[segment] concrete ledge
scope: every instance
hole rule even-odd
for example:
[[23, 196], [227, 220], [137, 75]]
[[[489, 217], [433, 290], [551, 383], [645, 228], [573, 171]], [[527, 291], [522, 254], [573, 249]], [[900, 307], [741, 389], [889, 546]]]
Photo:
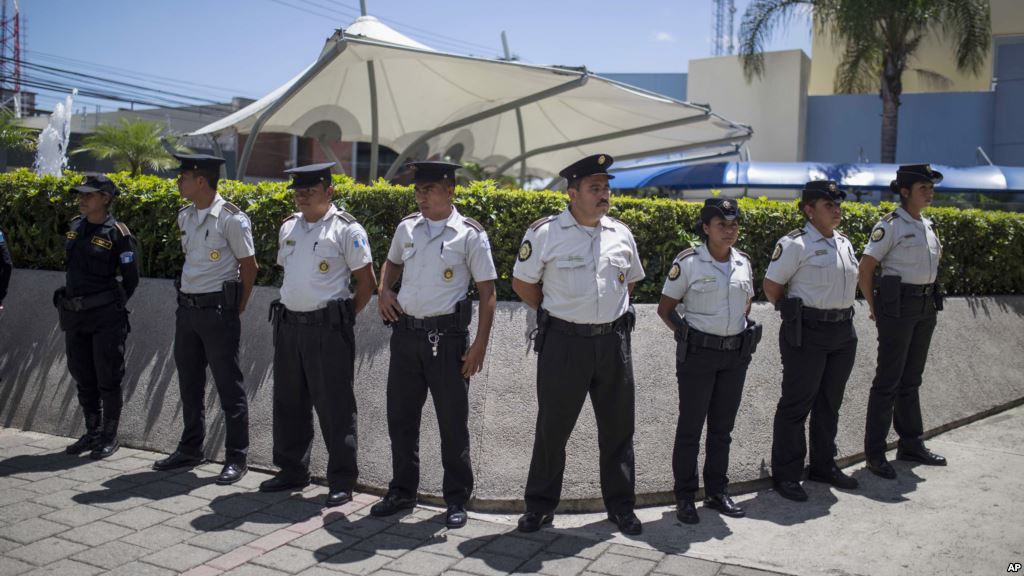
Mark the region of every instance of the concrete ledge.
[[[1024, 400], [1024, 296], [949, 299], [934, 336], [922, 396], [926, 425], [933, 434]], [[535, 378], [536, 358], [525, 339], [534, 317], [522, 303], [500, 303], [484, 371], [472, 380], [470, 429], [476, 485], [474, 509], [509, 512], [520, 510], [531, 450], [536, 409]], [[64, 282], [59, 272], [16, 270], [0, 321], [0, 425], [66, 436], [81, 435], [83, 424], [73, 381], [67, 373], [63, 336], [50, 303], [52, 291]], [[180, 406], [172, 349], [175, 301], [171, 281], [144, 279], [132, 303], [121, 441], [128, 446], [171, 452], [181, 431]], [[641, 505], [672, 503], [671, 455], [679, 403], [674, 366], [674, 341], [657, 318], [654, 305], [640, 305], [634, 339], [637, 427], [635, 442], [638, 499]], [[733, 438], [730, 477], [737, 489], [760, 487], [770, 457], [772, 420], [781, 382], [777, 315], [767, 305], [757, 304], [752, 315], [765, 325], [765, 337], [751, 365]], [[385, 412], [389, 330], [379, 323], [373, 302], [357, 323], [356, 393], [359, 405], [360, 487], [377, 493], [386, 489], [391, 471]], [[254, 467], [272, 468], [272, 341], [265, 311], [278, 290], [258, 287], [243, 320], [241, 361], [250, 400], [251, 462]], [[876, 333], [861, 304], [855, 321], [860, 337], [857, 363], [847, 387], [838, 436], [840, 456], [847, 463], [861, 456], [867, 395], [875, 369]], [[595, 420], [587, 403], [570, 440], [562, 508], [565, 512], [601, 510]], [[421, 490], [425, 501], [437, 503], [441, 488], [440, 452], [435, 413], [429, 401], [423, 413]], [[221, 459], [224, 428], [211, 379], [207, 396], [208, 418], [207, 455]], [[318, 435], [313, 454], [312, 473], [322, 474], [326, 456]]]

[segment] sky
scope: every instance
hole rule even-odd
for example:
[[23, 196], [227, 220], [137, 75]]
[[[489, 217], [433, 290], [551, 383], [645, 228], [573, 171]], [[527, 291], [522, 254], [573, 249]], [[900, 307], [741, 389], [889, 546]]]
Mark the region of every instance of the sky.
[[[168, 92], [167, 100], [199, 99], [224, 102], [236, 95], [256, 99], [287, 81], [317, 57], [325, 41], [335, 29], [347, 27], [359, 14], [359, 0], [19, 0], [23, 22], [23, 76], [36, 79], [60, 77], [65, 85], [85, 81], [66, 72], [91, 75]], [[504, 0], [367, 0], [369, 13], [414, 39], [441, 51], [488, 57], [501, 56], [500, 32], [506, 31], [512, 53], [527, 63], [584, 66], [596, 73], [650, 72], [686, 72], [689, 60], [711, 56], [713, 0]], [[797, 18], [768, 45], [769, 50], [799, 48], [810, 54], [809, 19]], [[90, 109], [115, 110], [119, 104], [80, 96], [74, 109], [86, 106]], [[36, 105], [49, 110], [59, 95], [41, 92]], [[750, 0], [736, 0], [736, 31]], [[38, 68], [45, 65], [62, 72]], [[9, 12], [14, 0], [6, 0]]]

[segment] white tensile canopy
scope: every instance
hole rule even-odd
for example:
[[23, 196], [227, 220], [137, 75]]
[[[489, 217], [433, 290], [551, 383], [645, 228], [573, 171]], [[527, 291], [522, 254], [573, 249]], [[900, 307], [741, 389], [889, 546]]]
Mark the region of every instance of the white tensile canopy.
[[669, 154], [683, 151], [734, 148], [751, 137], [752, 129], [712, 114], [709, 107], [682, 102], [590, 74], [584, 69], [549, 67], [440, 53], [402, 35], [371, 16], [364, 16], [329, 39], [317, 60], [287, 83], [248, 106], [193, 133], [197, 135], [235, 132], [249, 135], [239, 161], [238, 176], [243, 177], [258, 133], [273, 132], [314, 137], [322, 143], [338, 140], [372, 143], [370, 180], [376, 178], [378, 144], [400, 152], [385, 176], [391, 179], [405, 162], [441, 156], [460, 162], [472, 161], [502, 173], [519, 164], [520, 176], [549, 177], [585, 154], [607, 153], [619, 160]]

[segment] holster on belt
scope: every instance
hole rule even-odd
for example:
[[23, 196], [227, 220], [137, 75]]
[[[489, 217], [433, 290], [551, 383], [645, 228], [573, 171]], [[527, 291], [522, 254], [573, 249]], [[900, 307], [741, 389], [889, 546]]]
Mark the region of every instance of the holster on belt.
[[780, 313], [783, 331], [786, 336], [789, 343], [794, 347], [798, 348], [802, 346], [802, 310], [803, 308], [802, 299], [798, 298], [786, 298], [776, 302], [776, 308]]
[[468, 330], [472, 320], [473, 306], [472, 302], [468, 297], [456, 303], [455, 312], [457, 320], [457, 325], [460, 330]]
[[550, 317], [548, 311], [538, 306], [536, 323], [537, 325], [532, 335], [533, 343], [533, 350], [538, 354], [542, 351], [548, 328]]
[[69, 327], [69, 321], [68, 314], [63, 305], [66, 294], [66, 287], [62, 286], [55, 291], [52, 298], [53, 304], [58, 312], [59, 325], [63, 331], [67, 331]]
[[755, 321], [748, 319], [748, 325], [742, 334], [743, 338], [741, 348], [741, 357], [751, 357], [756, 351], [757, 346], [761, 339], [763, 330], [763, 326]]
[[669, 315], [669, 319], [675, 328], [674, 337], [677, 343], [676, 351], [677, 361], [681, 362], [685, 362], [687, 356], [690, 327], [682, 317], [678, 313], [676, 310], [672, 310]]
[[276, 347], [277, 336], [278, 332], [277, 330], [284, 310], [284, 306], [281, 302], [280, 298], [271, 301], [268, 311], [268, 322], [272, 323], [272, 342]]
[[879, 280], [875, 296], [876, 296], [875, 304], [878, 311], [883, 314], [890, 317], [899, 317], [901, 305], [901, 277], [897, 276], [882, 276]]
[[636, 315], [635, 308], [631, 303], [627, 309], [623, 317], [625, 321], [625, 327], [630, 334], [634, 329], [636, 322]]
[[942, 311], [944, 308], [944, 292], [940, 284], [936, 282], [932, 293], [935, 311]]
[[241, 301], [242, 291], [242, 286], [241, 282], [236, 280], [237, 281], [225, 281], [222, 286], [224, 301], [223, 307], [228, 310], [239, 310]]

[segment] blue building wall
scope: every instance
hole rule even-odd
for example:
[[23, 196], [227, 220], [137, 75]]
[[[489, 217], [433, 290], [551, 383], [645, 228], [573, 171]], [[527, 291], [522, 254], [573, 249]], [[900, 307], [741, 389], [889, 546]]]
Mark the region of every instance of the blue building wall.
[[995, 117], [993, 138], [994, 150], [992, 159], [996, 164], [1024, 166], [1024, 43], [997, 46], [996, 69], [997, 86], [995, 94], [994, 111]]
[[598, 73], [600, 76], [628, 84], [678, 100], [686, 100], [687, 88], [687, 73]]
[[[955, 93], [903, 94], [900, 110], [897, 147], [897, 164], [927, 162], [957, 166], [978, 165], [976, 150], [980, 146], [990, 157], [993, 153], [993, 130], [996, 98], [994, 92], [963, 92]], [[881, 104], [878, 94], [808, 96], [806, 161], [837, 163], [864, 161], [880, 162]]]

